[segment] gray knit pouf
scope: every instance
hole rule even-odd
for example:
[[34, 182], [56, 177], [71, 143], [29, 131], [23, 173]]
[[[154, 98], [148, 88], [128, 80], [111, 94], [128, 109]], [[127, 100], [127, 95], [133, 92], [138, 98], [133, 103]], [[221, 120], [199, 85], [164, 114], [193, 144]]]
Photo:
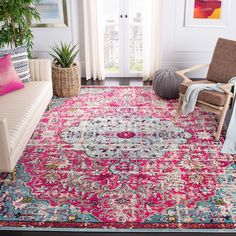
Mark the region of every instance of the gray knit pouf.
[[155, 73], [153, 83], [153, 88], [156, 94], [157, 95], [162, 98], [169, 99], [175, 99], [179, 98], [179, 85], [182, 81], [182, 78], [175, 73], [174, 71], [167, 69], [162, 69], [164, 70], [159, 70]]

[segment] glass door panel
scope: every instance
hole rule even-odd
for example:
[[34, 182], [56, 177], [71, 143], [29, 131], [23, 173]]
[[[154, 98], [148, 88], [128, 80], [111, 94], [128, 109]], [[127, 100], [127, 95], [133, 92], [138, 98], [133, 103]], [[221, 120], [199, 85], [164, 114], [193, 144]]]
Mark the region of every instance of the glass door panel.
[[119, 0], [104, 0], [104, 32], [104, 62], [105, 72], [109, 74], [112, 73], [116, 74], [120, 73], [120, 16], [120, 5]]
[[142, 77], [143, 73], [143, 26], [144, 18], [145, 0], [104, 0], [104, 15], [103, 19], [104, 23], [104, 65], [106, 77]]
[[128, 67], [129, 73], [142, 73], [143, 71], [143, 23], [144, 17], [145, 1], [143, 0], [129, 0], [129, 23], [128, 21], [129, 27], [129, 69]]

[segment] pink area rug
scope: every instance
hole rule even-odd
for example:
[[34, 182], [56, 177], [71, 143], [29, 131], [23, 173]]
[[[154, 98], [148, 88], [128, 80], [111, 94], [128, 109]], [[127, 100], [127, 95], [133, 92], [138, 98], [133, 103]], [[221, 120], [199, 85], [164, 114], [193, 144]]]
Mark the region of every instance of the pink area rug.
[[84, 87], [78, 97], [67, 99], [53, 99], [51, 111], [45, 113], [37, 127], [17, 167], [17, 180], [13, 185], [2, 184], [0, 190], [0, 227], [41, 228], [49, 227], [58, 228], [91, 229], [102, 230], [121, 229], [125, 230], [138, 229], [152, 230], [156, 231], [164, 229], [234, 229], [236, 225], [236, 160], [234, 156], [220, 154], [223, 139], [216, 143], [213, 136], [218, 125], [213, 115], [196, 110], [191, 116], [179, 118], [176, 123], [173, 119], [177, 105], [177, 101], [167, 101], [157, 98], [150, 87]]

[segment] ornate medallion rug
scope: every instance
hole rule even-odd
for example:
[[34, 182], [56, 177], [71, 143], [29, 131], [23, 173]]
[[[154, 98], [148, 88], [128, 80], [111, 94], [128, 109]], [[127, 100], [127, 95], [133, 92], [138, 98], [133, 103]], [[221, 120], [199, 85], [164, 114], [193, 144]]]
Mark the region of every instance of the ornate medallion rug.
[[219, 142], [215, 141], [213, 135], [218, 127], [214, 115], [197, 110], [187, 117], [181, 117], [175, 122], [173, 118], [177, 107], [177, 102], [162, 100], [155, 96], [151, 87], [84, 87], [78, 97], [66, 99], [53, 99], [51, 110], [45, 113], [34, 133], [17, 166], [17, 181], [13, 184], [5, 183], [0, 186], [0, 226], [10, 228], [17, 227], [26, 229], [45, 228], [61, 229], [62, 228], [82, 230], [150, 230], [157, 231], [163, 229], [202, 229], [230, 229], [234, 231], [236, 224], [236, 156], [220, 154], [223, 138]]

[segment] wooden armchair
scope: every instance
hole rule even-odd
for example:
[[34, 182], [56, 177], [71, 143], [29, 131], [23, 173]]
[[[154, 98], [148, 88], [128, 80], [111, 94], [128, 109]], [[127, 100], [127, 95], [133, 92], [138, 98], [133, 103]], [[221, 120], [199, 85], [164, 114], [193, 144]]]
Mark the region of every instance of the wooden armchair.
[[[220, 38], [217, 43], [212, 59], [211, 64], [204, 64], [195, 66], [188, 69], [177, 72], [178, 75], [182, 77], [184, 81], [180, 85], [179, 89], [180, 91], [180, 95], [179, 102], [176, 114], [176, 118], [180, 115], [182, 106], [183, 100], [184, 95], [187, 89], [191, 84], [202, 83], [212, 84], [217, 83], [222, 83], [224, 84], [220, 87], [225, 93], [214, 91], [203, 90], [199, 93], [196, 106], [201, 107], [204, 111], [211, 112], [219, 116], [219, 125], [215, 137], [217, 141], [219, 140], [227, 112], [230, 106], [232, 99], [233, 95], [232, 91], [234, 84], [229, 83], [230, 79], [236, 76], [236, 41], [228, 40]], [[197, 81], [193, 81], [186, 76], [187, 73], [195, 71], [205, 67], [209, 67], [209, 68], [206, 80]]]

